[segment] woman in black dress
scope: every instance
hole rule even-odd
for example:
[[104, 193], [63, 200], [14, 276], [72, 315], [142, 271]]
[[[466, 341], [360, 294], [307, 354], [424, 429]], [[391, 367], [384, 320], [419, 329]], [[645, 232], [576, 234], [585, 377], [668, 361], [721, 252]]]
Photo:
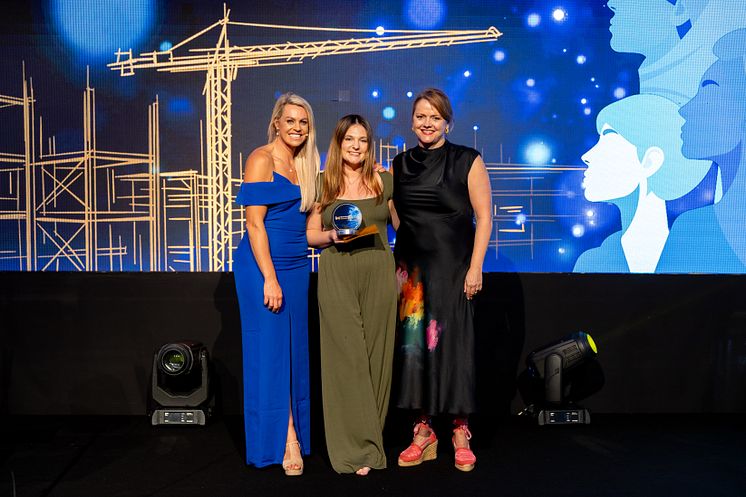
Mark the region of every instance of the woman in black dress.
[[415, 425], [413, 443], [399, 455], [399, 466], [412, 466], [437, 457], [437, 438], [430, 421], [433, 415], [448, 414], [454, 419], [453, 439], [456, 467], [463, 471], [473, 470], [476, 459], [469, 447], [468, 415], [475, 411], [475, 361], [472, 298], [482, 287], [482, 266], [492, 230], [492, 208], [490, 182], [484, 162], [476, 150], [447, 142], [446, 135], [452, 126], [453, 114], [449, 99], [441, 90], [430, 88], [419, 94], [413, 103], [412, 126], [419, 145], [394, 158], [394, 203], [400, 220], [395, 249], [400, 296], [398, 319], [398, 357], [400, 369], [398, 407], [419, 410], [420, 415]]

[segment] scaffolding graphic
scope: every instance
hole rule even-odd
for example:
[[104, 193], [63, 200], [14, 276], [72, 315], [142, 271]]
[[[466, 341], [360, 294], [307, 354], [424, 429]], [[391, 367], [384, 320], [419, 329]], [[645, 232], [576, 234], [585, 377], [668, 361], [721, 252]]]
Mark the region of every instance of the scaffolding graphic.
[[28, 219], [31, 230], [31, 270], [117, 271], [123, 269], [125, 256], [131, 258], [131, 265], [142, 272], [159, 270], [159, 220], [157, 216], [159, 201], [156, 191], [159, 163], [158, 100], [148, 106], [148, 153], [111, 151], [101, 149], [97, 147], [95, 93], [88, 76], [83, 97], [83, 149], [75, 152], [58, 152], [55, 137], [48, 137], [44, 153], [43, 119], [39, 119], [39, 154], [27, 164], [27, 180], [31, 215]]
[[0, 246], [0, 261], [10, 261], [9, 266], [20, 271], [30, 270], [32, 266], [33, 254], [30, 250], [31, 228], [29, 221], [32, 217], [28, 179], [29, 175], [29, 165], [33, 158], [33, 132], [31, 128], [34, 99], [32, 84], [26, 80], [24, 67], [23, 74], [23, 89], [21, 97], [0, 95], [0, 121], [4, 129], [12, 129], [13, 111], [20, 107], [22, 113], [23, 153], [11, 152], [0, 152], [0, 226], [4, 227], [9, 226], [8, 233], [15, 233], [17, 244], [6, 246]]
[[[206, 78], [203, 93], [205, 98], [206, 116], [204, 135], [206, 147], [205, 188], [207, 219], [210, 231], [206, 244], [208, 255], [204, 268], [211, 271], [231, 270], [234, 241], [243, 228], [235, 222], [233, 202], [235, 187], [232, 169], [232, 97], [231, 88], [239, 69], [303, 63], [321, 56], [339, 55], [445, 46], [493, 41], [503, 34], [493, 27], [483, 30], [450, 30], [432, 31], [406, 30], [388, 31], [389, 36], [381, 35], [372, 30], [263, 24], [231, 21], [229, 17], [230, 10], [224, 6], [223, 18], [213, 24], [164, 51], [153, 51], [134, 56], [131, 50], [116, 52], [116, 61], [107, 66], [119, 72], [121, 76], [133, 76], [136, 70], [151, 69], [168, 73], [203, 72]], [[231, 45], [228, 30], [231, 26], [242, 27], [341, 33], [363, 33], [377, 36], [344, 39], [247, 46]], [[209, 48], [193, 47], [197, 40], [217, 31], [217, 42]], [[184, 249], [173, 247], [176, 251]]]
[[[158, 97], [148, 106], [147, 151], [115, 151], [99, 149], [96, 130], [96, 94], [88, 74], [82, 100], [82, 147], [74, 151], [58, 151], [56, 136], [45, 136], [42, 116], [36, 116], [33, 85], [24, 65], [21, 96], [0, 95], [0, 120], [5, 130], [23, 131], [23, 150], [0, 151], [0, 264], [1, 269], [25, 271], [204, 271], [231, 270], [233, 246], [244, 232], [244, 210], [232, 202], [242, 179], [233, 177], [231, 87], [240, 68], [296, 64], [322, 56], [434, 47], [493, 41], [502, 35], [497, 29], [448, 31], [387, 31], [385, 36], [372, 30], [288, 26], [237, 22], [229, 20], [229, 11], [225, 6], [222, 19], [165, 51], [148, 52], [133, 58], [132, 51], [117, 51], [117, 61], [107, 66], [125, 76], [133, 76], [136, 70], [151, 69], [172, 73], [204, 72], [205, 121], [200, 121], [201, 154], [198, 168], [165, 173], [160, 170], [160, 130]], [[228, 35], [228, 26], [311, 32], [363, 33], [368, 37], [250, 46], [231, 45]], [[379, 142], [378, 161], [389, 166], [400, 147]], [[195, 42], [217, 32], [217, 42], [208, 42], [209, 48], [196, 47]], [[316, 265], [319, 252], [308, 249], [312, 267]]]
[[546, 231], [542, 226], [550, 225], [559, 221], [562, 216], [578, 217], [570, 214], [564, 215], [544, 209], [536, 205], [538, 200], [544, 201], [551, 198], [576, 196], [578, 193], [553, 186], [553, 179], [562, 174], [584, 171], [585, 167], [569, 165], [540, 166], [499, 161], [494, 163], [490, 162], [486, 164], [492, 187], [494, 234], [489, 246], [495, 250], [495, 257], [499, 257], [499, 248], [518, 247], [528, 247], [530, 259], [534, 259], [534, 252], [536, 244], [560, 242], [559, 238], [544, 235]]

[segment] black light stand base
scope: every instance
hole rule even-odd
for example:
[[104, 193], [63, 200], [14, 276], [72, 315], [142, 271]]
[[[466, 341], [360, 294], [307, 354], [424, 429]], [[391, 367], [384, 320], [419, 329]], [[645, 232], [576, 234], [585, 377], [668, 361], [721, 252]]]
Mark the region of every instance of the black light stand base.
[[210, 409], [190, 408], [165, 408], [154, 410], [151, 416], [151, 423], [153, 426], [160, 425], [205, 425], [207, 420], [211, 413]]
[[547, 408], [539, 410], [537, 417], [537, 421], [540, 426], [546, 425], [583, 424], [590, 424], [590, 413], [587, 409], [578, 407], [576, 408], [563, 408], [549, 409]]

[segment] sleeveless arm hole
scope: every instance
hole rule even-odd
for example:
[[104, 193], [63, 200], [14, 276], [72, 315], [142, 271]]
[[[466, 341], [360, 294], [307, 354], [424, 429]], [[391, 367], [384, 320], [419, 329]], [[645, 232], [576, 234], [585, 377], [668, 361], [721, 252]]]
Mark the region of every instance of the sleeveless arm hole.
[[468, 186], [468, 179], [472, 168], [477, 160], [481, 155], [477, 150], [469, 147], [465, 147], [465, 154], [469, 158], [465, 161], [465, 169], [462, 179], [464, 184]]
[[382, 183], [382, 196], [385, 203], [393, 198], [393, 177], [391, 173], [387, 172], [379, 173]]

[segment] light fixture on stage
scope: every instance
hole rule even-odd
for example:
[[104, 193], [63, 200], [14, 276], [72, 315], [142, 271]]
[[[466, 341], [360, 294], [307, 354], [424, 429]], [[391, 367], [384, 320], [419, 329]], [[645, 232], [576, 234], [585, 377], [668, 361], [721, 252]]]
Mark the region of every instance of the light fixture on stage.
[[184, 340], [163, 345], [154, 355], [151, 388], [152, 398], [151, 421], [152, 425], [175, 424], [187, 424], [204, 425], [212, 412], [211, 399], [209, 357], [206, 347], [197, 341]]
[[529, 406], [521, 413], [535, 415], [539, 424], [590, 424], [590, 412], [574, 403], [599, 390], [603, 384], [603, 374], [597, 360], [597, 347], [591, 336], [587, 333], [577, 332], [539, 348], [530, 353], [526, 359], [527, 369], [519, 377], [519, 388], [524, 401]]

